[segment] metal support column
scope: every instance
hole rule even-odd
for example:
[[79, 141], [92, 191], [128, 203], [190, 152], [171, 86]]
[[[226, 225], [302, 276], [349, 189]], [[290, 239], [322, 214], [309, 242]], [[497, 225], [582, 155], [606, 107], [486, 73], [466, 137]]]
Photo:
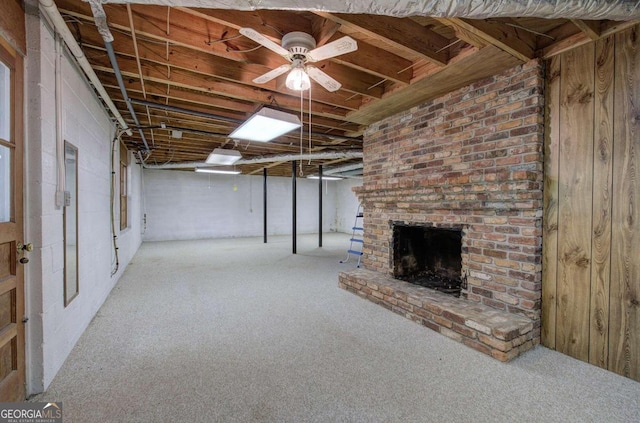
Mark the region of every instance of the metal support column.
[[319, 247], [322, 247], [322, 243], [323, 227], [322, 223], [323, 221], [323, 191], [322, 187], [323, 179], [322, 180], [323, 174], [323, 166], [319, 164], [319, 169], [318, 173], [319, 177], [318, 182], [319, 180], [319, 234], [318, 243]]
[[292, 253], [297, 254], [297, 215], [296, 192], [296, 173], [297, 161], [293, 160], [292, 163]]
[[264, 168], [263, 171], [263, 242], [267, 244], [267, 168]]

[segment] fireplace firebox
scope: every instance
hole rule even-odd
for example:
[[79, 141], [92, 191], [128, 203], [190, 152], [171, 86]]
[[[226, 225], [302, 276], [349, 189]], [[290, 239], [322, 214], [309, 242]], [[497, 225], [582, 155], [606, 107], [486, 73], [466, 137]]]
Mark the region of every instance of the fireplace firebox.
[[397, 279], [436, 290], [459, 297], [463, 286], [463, 280], [461, 276], [462, 264], [462, 228], [439, 228], [427, 226], [396, 223], [393, 227], [393, 276]]

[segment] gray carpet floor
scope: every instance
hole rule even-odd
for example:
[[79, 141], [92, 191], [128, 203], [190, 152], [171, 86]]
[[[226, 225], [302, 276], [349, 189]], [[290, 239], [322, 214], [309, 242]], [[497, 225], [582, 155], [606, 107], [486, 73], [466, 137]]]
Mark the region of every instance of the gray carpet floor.
[[339, 264], [349, 243], [345, 234], [327, 234], [320, 250], [315, 236], [299, 236], [297, 256], [291, 254], [290, 237], [272, 237], [266, 246], [260, 238], [144, 243], [136, 256], [46, 392], [33, 400], [63, 402], [65, 422], [513, 422], [640, 422], [640, 384], [539, 346], [511, 363], [501, 363], [337, 287], [338, 271], [355, 267], [354, 263]]

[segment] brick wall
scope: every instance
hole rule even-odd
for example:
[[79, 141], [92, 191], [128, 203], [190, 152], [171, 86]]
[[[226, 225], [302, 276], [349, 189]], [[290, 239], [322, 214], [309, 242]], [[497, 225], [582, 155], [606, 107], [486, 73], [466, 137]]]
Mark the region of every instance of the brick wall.
[[364, 142], [364, 183], [356, 192], [365, 208], [365, 244], [363, 262], [365, 269], [392, 275], [392, 221], [447, 227], [454, 225], [463, 227], [462, 270], [468, 277], [468, 288], [462, 293], [470, 301], [481, 302], [491, 307], [539, 319], [541, 291], [541, 234], [543, 166], [543, 71], [541, 62], [534, 60], [446, 95], [374, 124], [366, 132]]

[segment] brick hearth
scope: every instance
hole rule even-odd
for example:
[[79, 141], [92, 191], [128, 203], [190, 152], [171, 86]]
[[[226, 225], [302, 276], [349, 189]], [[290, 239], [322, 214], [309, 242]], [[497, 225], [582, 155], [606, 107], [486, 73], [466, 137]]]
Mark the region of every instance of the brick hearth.
[[[364, 269], [340, 274], [340, 286], [387, 307], [461, 342], [497, 358], [506, 360], [539, 343], [540, 329], [542, 183], [543, 155], [543, 68], [537, 60], [493, 76], [370, 126], [364, 138], [364, 182], [356, 192], [364, 208]], [[393, 279], [392, 236], [394, 223], [423, 225], [437, 227], [462, 227], [462, 274], [468, 278], [460, 299], [451, 298]], [[512, 339], [500, 338], [501, 326], [517, 328], [518, 335]], [[412, 297], [417, 304], [411, 304], [393, 294], [408, 292], [421, 295]], [[377, 281], [375, 290], [367, 284], [367, 278]], [[448, 307], [440, 307], [444, 297]], [[466, 323], [484, 328], [484, 332]], [[432, 312], [439, 307], [443, 313]], [[412, 309], [402, 308], [407, 303]]]
[[362, 269], [358, 269], [340, 274], [340, 287], [356, 294], [403, 316], [501, 361], [508, 361], [534, 346], [534, 323], [531, 319], [506, 313], [484, 305], [457, 298], [431, 289], [415, 285], [386, 276], [380, 273]]

